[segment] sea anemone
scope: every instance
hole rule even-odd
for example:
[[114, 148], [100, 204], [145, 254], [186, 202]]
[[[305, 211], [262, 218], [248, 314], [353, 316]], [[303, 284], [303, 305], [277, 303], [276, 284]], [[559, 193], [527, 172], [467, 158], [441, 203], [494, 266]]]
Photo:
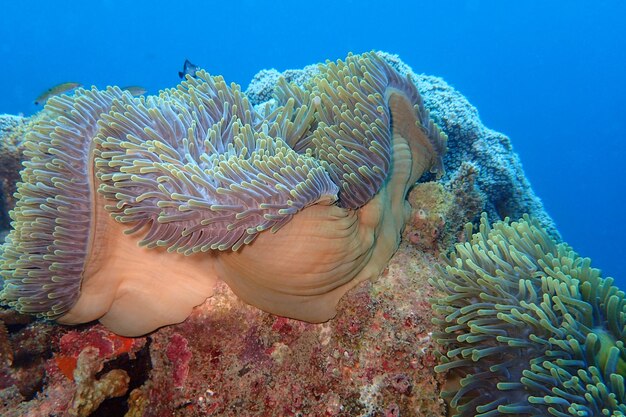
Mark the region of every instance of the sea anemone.
[[467, 242], [457, 244], [454, 251], [443, 259], [445, 266], [439, 268], [440, 276], [431, 282], [446, 295], [432, 301], [439, 318], [434, 321], [443, 330], [434, 336], [447, 352], [436, 370], [460, 377], [460, 384], [446, 393], [457, 416], [493, 417], [509, 415], [522, 416], [622, 416], [626, 414], [626, 392], [624, 381], [626, 370], [626, 305], [624, 293], [614, 286], [612, 278], [602, 279], [599, 270], [591, 268], [589, 259], [580, 257], [565, 243], [556, 243], [537, 222], [527, 216], [517, 222], [501, 221], [490, 226], [483, 215], [478, 233], [471, 235], [471, 224], [467, 230]]
[[55, 318], [69, 310], [78, 298], [85, 258], [89, 250], [89, 239], [91, 227], [92, 200], [91, 183], [88, 174], [91, 169], [88, 162], [91, 142], [98, 129], [97, 122], [99, 115], [109, 109], [113, 100], [122, 94], [118, 89], [112, 88], [105, 91], [83, 91], [75, 97], [56, 97], [48, 102], [45, 113], [27, 134], [24, 144], [26, 160], [21, 175], [22, 182], [18, 183], [16, 208], [10, 212], [13, 228], [7, 237], [0, 265], [4, 285], [2, 296], [23, 313], [36, 313], [48, 318]]
[[177, 87], [154, 96], [135, 98], [115, 87], [104, 90], [78, 90], [75, 95], [51, 99], [46, 107], [47, 117], [27, 136], [28, 160], [18, 187], [19, 201], [12, 214], [13, 229], [7, 239], [0, 271], [5, 281], [1, 298], [16, 309], [71, 324], [97, 320], [122, 335], [138, 335], [185, 319], [192, 309], [211, 295], [215, 281], [222, 278], [242, 300], [272, 313], [318, 323], [333, 317], [338, 299], [358, 282], [378, 276], [395, 250], [407, 215], [406, 192], [426, 170], [442, 173], [441, 158], [446, 138], [430, 120], [412, 81], [399, 75], [373, 52], [322, 66], [318, 75], [302, 88], [282, 81], [276, 91], [276, 107], [266, 106], [263, 116], [256, 112], [238, 86], [200, 70]]

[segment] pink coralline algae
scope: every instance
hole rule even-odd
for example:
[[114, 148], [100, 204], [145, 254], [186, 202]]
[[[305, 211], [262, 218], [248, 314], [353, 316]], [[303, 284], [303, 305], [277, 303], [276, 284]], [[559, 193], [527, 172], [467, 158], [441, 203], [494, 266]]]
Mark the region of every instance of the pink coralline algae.
[[174, 387], [183, 387], [189, 372], [189, 363], [193, 354], [188, 348], [188, 341], [184, 337], [177, 333], [176, 333], [171, 336], [167, 349], [166, 354], [172, 365], [173, 371], [172, 376]]
[[341, 300], [338, 318], [326, 323], [313, 324], [271, 315], [246, 305], [236, 298], [225, 285], [219, 287], [217, 294], [196, 310], [188, 320], [181, 324], [161, 329], [150, 336], [152, 367], [149, 379], [140, 389], [147, 400], [143, 416], [206, 416], [372, 416], [400, 415], [405, 416], [443, 416], [445, 406], [437, 397], [442, 380], [431, 372], [436, 360], [434, 341], [430, 339], [431, 323], [429, 297], [434, 295], [424, 281], [433, 273], [431, 265], [435, 260], [404, 244], [393, 259], [383, 277], [376, 282], [364, 283]]

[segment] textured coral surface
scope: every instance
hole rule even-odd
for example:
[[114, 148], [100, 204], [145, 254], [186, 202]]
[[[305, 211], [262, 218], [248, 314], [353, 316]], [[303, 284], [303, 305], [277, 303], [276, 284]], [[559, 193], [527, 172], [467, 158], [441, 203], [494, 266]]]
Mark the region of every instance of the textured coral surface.
[[168, 416], [173, 406], [181, 416], [207, 415], [234, 416], [245, 414], [251, 416], [319, 416], [398, 415], [441, 416], [443, 408], [438, 399], [440, 382], [431, 372], [435, 359], [433, 342], [430, 337], [430, 310], [428, 299], [432, 290], [416, 291], [426, 285], [426, 279], [434, 272], [431, 267], [432, 259], [405, 245], [395, 257], [384, 276], [374, 283], [366, 283], [348, 294], [340, 303], [340, 314], [333, 320], [323, 324], [311, 324], [270, 315], [243, 304], [223, 284], [215, 296], [202, 306], [183, 324], [162, 329], [152, 336], [151, 352], [153, 367], [151, 382], [144, 391], [149, 402], [146, 408], [147, 415]]

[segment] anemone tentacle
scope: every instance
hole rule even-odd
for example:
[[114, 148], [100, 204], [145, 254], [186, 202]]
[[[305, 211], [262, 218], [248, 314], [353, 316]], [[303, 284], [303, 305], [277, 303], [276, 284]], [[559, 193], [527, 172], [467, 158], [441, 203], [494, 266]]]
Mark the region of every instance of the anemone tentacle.
[[29, 313], [48, 318], [56, 318], [69, 310], [79, 297], [82, 272], [88, 250], [92, 217], [93, 191], [90, 184], [90, 154], [93, 139], [99, 130], [97, 122], [101, 114], [107, 112], [114, 100], [125, 95], [118, 87], [111, 87], [105, 91], [78, 89], [73, 98], [65, 96], [51, 98], [45, 106], [46, 116], [42, 118], [26, 136], [24, 144], [26, 160], [21, 175], [21, 181], [17, 186], [17, 204], [10, 214], [13, 227], [4, 244], [3, 259], [0, 263], [0, 274], [4, 282], [4, 288], [0, 295], [3, 300], [22, 313]]
[[[275, 231], [303, 208], [324, 201], [331, 203], [336, 199], [337, 187], [316, 160], [310, 156], [297, 154], [282, 140], [255, 130], [249, 123], [258, 119], [237, 89], [228, 88], [219, 78], [216, 82], [201, 72], [200, 78], [187, 81], [182, 89], [147, 99], [126, 98], [115, 103], [109, 114], [103, 115], [96, 153], [97, 174], [102, 184], [99, 191], [117, 204], [107, 207], [118, 221], [132, 225], [130, 233], [149, 227], [140, 244], [150, 247], [164, 246], [171, 250], [189, 254], [198, 251], [237, 249], [253, 240], [260, 232], [270, 229]], [[232, 100], [217, 104], [215, 97]], [[266, 126], [256, 122], [258, 128]]]
[[[320, 103], [317, 115], [318, 125], [313, 133], [293, 146], [297, 148], [310, 147], [339, 188], [339, 206], [350, 208], [359, 208], [373, 198], [389, 175], [392, 141], [395, 129], [405, 121], [396, 120], [396, 126], [392, 120], [393, 106], [398, 106], [397, 100], [401, 100], [408, 108], [420, 135], [400, 134], [406, 137], [414, 137], [410, 147], [422, 147], [427, 149], [419, 150], [425, 159], [423, 166], [416, 170], [419, 178], [425, 169], [441, 174], [443, 169], [441, 158], [445, 150], [446, 136], [430, 120], [421, 98], [413, 82], [399, 74], [374, 52], [360, 55], [350, 55], [345, 61], [329, 62], [319, 67], [320, 74], [312, 79], [313, 95], [319, 97]], [[403, 109], [395, 112], [397, 116], [403, 113]]]
[[446, 294], [432, 303], [439, 316], [435, 321], [443, 330], [434, 336], [448, 351], [437, 371], [450, 371], [461, 376], [460, 388], [448, 393], [451, 405], [460, 417], [533, 416], [622, 416], [626, 414], [626, 387], [624, 383], [626, 372], [626, 299], [623, 292], [614, 287], [612, 278], [602, 279], [598, 270], [591, 267], [590, 259], [578, 256], [568, 245], [555, 243], [537, 222], [526, 217], [518, 222], [499, 221], [491, 227], [483, 215], [479, 232], [471, 236], [471, 224], [467, 231], [467, 242], [455, 245], [455, 251], [443, 259], [445, 266], [440, 268], [440, 277], [430, 281]]
[[268, 133], [270, 136], [282, 138], [289, 146], [297, 152], [302, 154], [306, 153], [307, 145], [305, 139], [310, 136], [317, 125], [315, 118], [315, 114], [320, 105], [320, 99], [311, 95], [309, 91], [293, 83], [289, 83], [282, 77], [278, 80], [275, 90], [274, 106], [269, 108], [266, 112], [266, 118], [269, 123], [269, 129]]

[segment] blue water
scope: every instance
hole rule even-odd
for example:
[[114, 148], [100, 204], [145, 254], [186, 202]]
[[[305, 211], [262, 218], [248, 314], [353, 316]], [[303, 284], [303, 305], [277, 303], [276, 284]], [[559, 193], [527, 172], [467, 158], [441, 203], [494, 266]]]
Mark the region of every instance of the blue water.
[[87, 85], [142, 85], [152, 93], [179, 82], [177, 74], [185, 58], [246, 87], [252, 76], [261, 68], [299, 68], [310, 63], [345, 57], [346, 53], [380, 49], [399, 54], [415, 71], [444, 77], [477, 107], [485, 125], [509, 135], [524, 164], [526, 174], [565, 238], [578, 252], [593, 259], [596, 266], [617, 279], [621, 287], [626, 289], [626, 209], [626, 162], [626, 2], [569, 0], [516, 2], [499, 0], [433, 1], [321, 1], [303, 2], [271, 1], [138, 1], [134, 2], [108, 1], [0, 1], [0, 113], [31, 114], [39, 109], [32, 102], [44, 90], [60, 82], [77, 81]]

